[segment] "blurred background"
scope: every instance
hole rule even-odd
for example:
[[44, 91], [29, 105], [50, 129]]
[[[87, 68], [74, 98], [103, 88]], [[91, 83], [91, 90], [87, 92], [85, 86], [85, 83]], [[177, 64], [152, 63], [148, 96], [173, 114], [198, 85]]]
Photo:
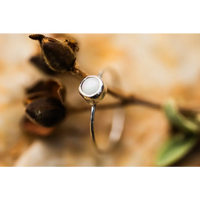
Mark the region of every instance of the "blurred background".
[[[66, 119], [56, 127], [53, 134], [48, 136], [43, 137], [32, 134], [27, 134], [21, 125], [25, 110], [23, 103], [26, 88], [31, 86], [40, 80], [44, 80], [50, 77], [38, 69], [30, 62], [30, 58], [40, 52], [39, 43], [30, 39], [27, 34], [0, 34], [0, 166], [155, 166], [155, 160], [158, 150], [169, 137], [169, 124], [164, 114], [160, 111], [145, 107], [132, 105], [124, 108], [126, 117], [122, 140], [120, 145], [114, 152], [104, 155], [100, 155], [96, 153], [92, 145], [89, 132], [89, 125], [90, 111], [67, 115]], [[91, 74], [98, 74], [100, 70], [109, 67], [114, 68], [119, 75], [122, 83], [122, 89], [148, 100], [156, 102], [163, 103], [169, 97], [174, 97], [177, 101], [179, 105], [191, 107], [200, 107], [200, 34], [69, 34], [43, 34], [49, 36], [63, 40], [67, 38], [73, 38], [78, 42], [80, 50], [77, 53], [77, 60], [83, 70]], [[67, 91], [66, 98], [70, 105], [76, 106], [87, 105], [78, 92], [78, 87], [81, 80], [69, 73], [55, 75], [66, 87]], [[109, 131], [112, 118], [113, 110], [98, 110], [98, 106], [97, 108], [95, 125], [98, 141], [103, 144]], [[200, 166], [200, 148], [197, 146], [190, 154], [175, 165], [179, 166]], [[103, 103], [115, 100], [106, 96]], [[109, 84], [112, 81], [106, 80]]]

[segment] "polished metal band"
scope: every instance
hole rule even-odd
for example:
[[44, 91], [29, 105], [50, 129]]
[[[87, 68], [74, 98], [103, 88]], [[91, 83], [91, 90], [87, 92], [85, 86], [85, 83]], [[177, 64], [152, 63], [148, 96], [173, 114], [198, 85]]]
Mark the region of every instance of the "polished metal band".
[[[107, 148], [103, 149], [99, 147], [96, 140], [94, 128], [96, 106], [98, 102], [97, 100], [95, 103], [94, 98], [89, 99], [87, 95], [86, 97], [82, 91], [81, 90], [81, 86], [82, 82], [79, 87], [79, 92], [88, 103], [91, 104], [90, 126], [90, 134], [94, 145], [96, 149], [99, 153], [107, 153], [114, 149], [116, 147], [120, 140], [122, 135], [124, 124], [125, 117], [123, 108], [116, 108], [114, 112], [113, 120], [112, 121], [112, 125], [109, 137], [108, 145]], [[104, 71], [101, 71], [98, 77], [98, 78], [102, 78]], [[102, 89], [102, 93], [106, 94], [105, 90]], [[104, 84], [104, 88], [107, 88], [104, 82], [102, 81]], [[119, 82], [119, 78], [117, 76], [118, 80], [118, 84]], [[111, 74], [114, 75], [114, 73]], [[92, 77], [94, 76], [89, 76]]]

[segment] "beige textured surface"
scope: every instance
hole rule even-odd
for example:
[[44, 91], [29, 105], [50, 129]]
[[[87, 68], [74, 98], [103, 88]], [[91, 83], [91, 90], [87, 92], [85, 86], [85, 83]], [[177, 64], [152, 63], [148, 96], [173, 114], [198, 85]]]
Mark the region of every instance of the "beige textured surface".
[[[20, 121], [25, 109], [22, 103], [24, 96], [24, 88], [29, 86], [46, 76], [39, 72], [33, 65], [28, 62], [29, 57], [35, 54], [38, 48], [39, 44], [35, 41], [30, 40], [27, 34], [0, 34], [0, 165], [3, 166], [154, 166], [155, 157], [158, 149], [168, 137], [168, 125], [167, 121], [162, 113], [145, 107], [137, 106], [130, 106], [125, 108], [126, 117], [124, 133], [120, 147], [114, 153], [102, 156], [95, 153], [92, 146], [89, 135], [89, 112], [71, 115], [56, 129], [56, 133], [48, 138], [43, 138], [29, 137], [22, 132], [19, 125]], [[97, 74], [102, 69], [109, 66], [115, 69], [119, 74], [122, 81], [122, 86], [125, 91], [130, 92], [147, 99], [158, 102], [163, 102], [167, 97], [171, 96], [175, 97], [179, 104], [194, 107], [198, 107], [200, 103], [200, 35], [196, 34], [97, 34], [74, 34], [70, 35], [77, 40], [79, 44], [80, 50], [77, 55], [77, 59], [81, 67], [90, 74]], [[70, 74], [62, 74], [57, 77], [67, 86], [67, 99], [73, 106], [87, 105], [85, 101], [80, 97], [77, 90], [80, 80], [74, 77]], [[98, 111], [96, 117], [96, 132], [99, 139], [104, 141], [104, 136], [110, 127], [112, 111]], [[182, 161], [179, 165], [199, 165], [199, 158], [200, 152], [198, 147], [192, 155], [188, 158]], [[107, 97], [103, 102], [110, 101]]]

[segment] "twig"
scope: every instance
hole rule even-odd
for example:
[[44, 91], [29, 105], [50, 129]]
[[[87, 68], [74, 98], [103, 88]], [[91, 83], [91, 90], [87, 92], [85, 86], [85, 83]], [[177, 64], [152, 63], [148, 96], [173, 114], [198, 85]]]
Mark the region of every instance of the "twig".
[[[147, 101], [149, 100], [141, 99], [140, 97], [136, 97], [135, 95], [127, 93], [117, 88], [108, 88], [107, 90], [108, 94], [112, 95], [114, 97], [119, 99], [121, 101], [117, 103], [111, 103], [102, 105], [98, 105], [98, 109], [107, 109], [119, 107], [133, 104], [146, 106], [155, 109], [162, 109], [163, 105], [158, 103]], [[199, 113], [200, 112], [200, 108], [196, 109], [187, 108], [183, 107], [179, 107], [179, 109], [182, 114], [189, 115], [195, 115]], [[84, 78], [89, 75], [90, 74], [88, 74], [82, 70], [80, 68], [76, 62], [76, 65], [73, 71], [72, 72], [73, 75], [76, 75], [81, 78]], [[70, 108], [69, 112], [74, 113], [87, 111], [91, 110], [89, 106], [86, 107], [72, 108]]]

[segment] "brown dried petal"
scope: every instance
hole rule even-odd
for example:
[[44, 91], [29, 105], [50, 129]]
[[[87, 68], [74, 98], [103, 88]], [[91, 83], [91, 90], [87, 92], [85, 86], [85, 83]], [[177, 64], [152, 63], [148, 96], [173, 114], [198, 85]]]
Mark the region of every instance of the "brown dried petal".
[[25, 106], [26, 106], [36, 99], [40, 98], [41, 97], [47, 96], [50, 94], [46, 91], [42, 92], [37, 92], [27, 95], [23, 102]]
[[79, 51], [78, 43], [74, 40], [72, 39], [70, 40], [65, 40], [65, 41], [71, 48], [74, 52]]
[[41, 34], [33, 34], [28, 36], [30, 37], [30, 38], [34, 40], [39, 40], [41, 42], [44, 37], [45, 39], [45, 36]]
[[58, 123], [62, 120], [63, 120], [66, 114], [66, 109], [64, 105], [56, 98], [52, 97], [43, 97], [36, 99], [29, 104], [26, 109], [26, 113], [29, 118], [30, 119], [35, 122], [45, 127], [52, 127]]
[[65, 42], [61, 42], [53, 38], [47, 37], [38, 34], [36, 35], [31, 35], [29, 36], [30, 38], [35, 40], [39, 40], [41, 47], [42, 53], [45, 61], [50, 68], [55, 71], [61, 72], [72, 71], [72, 70], [74, 67], [76, 58], [74, 53], [71, 47]]
[[50, 80], [43, 81], [39, 81], [33, 86], [27, 89], [26, 88], [26, 92], [27, 96], [26, 101], [30, 101], [37, 98], [44, 96], [52, 96], [58, 99], [64, 104], [65, 100], [66, 90], [64, 86], [56, 79], [48, 79]]
[[36, 55], [31, 57], [29, 61], [36, 67], [44, 73], [50, 75], [55, 75], [56, 73], [56, 72], [49, 68], [49, 67], [45, 62], [42, 56], [43, 55], [38, 54]]

